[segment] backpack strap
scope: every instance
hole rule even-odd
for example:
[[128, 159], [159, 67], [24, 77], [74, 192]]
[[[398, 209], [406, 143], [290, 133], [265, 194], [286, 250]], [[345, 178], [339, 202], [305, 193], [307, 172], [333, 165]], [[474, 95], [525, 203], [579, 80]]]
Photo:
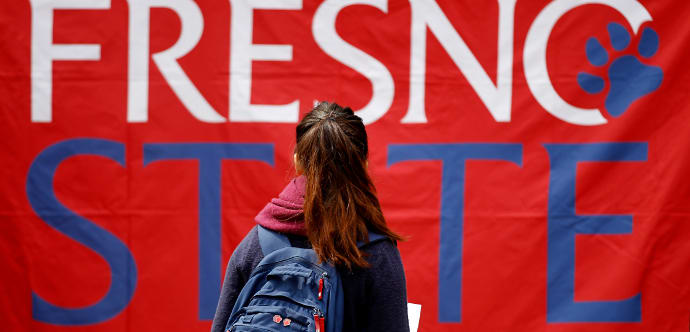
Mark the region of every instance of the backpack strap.
[[[260, 246], [265, 257], [266, 255], [283, 248], [291, 247], [290, 241], [285, 234], [273, 231], [258, 224], [257, 228]], [[369, 242], [358, 241], [357, 246], [361, 248], [368, 244], [388, 239], [389, 238], [384, 235], [372, 232], [368, 233]]]
[[285, 235], [268, 229], [258, 224], [257, 228], [259, 241], [264, 257], [273, 252], [282, 248], [291, 247], [289, 239]]
[[369, 242], [364, 242], [360, 241], [359, 240], [357, 244], [358, 248], [361, 248], [366, 245], [383, 240], [387, 239], [389, 238], [384, 235], [376, 233], [370, 231], [368, 234]]

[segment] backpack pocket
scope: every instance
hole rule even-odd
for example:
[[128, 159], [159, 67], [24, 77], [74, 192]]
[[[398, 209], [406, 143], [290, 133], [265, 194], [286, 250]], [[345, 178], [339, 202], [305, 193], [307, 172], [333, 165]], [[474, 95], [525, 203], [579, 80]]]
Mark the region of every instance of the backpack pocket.
[[322, 307], [322, 302], [318, 297], [320, 276], [315, 271], [296, 263], [292, 263], [274, 267], [267, 275], [265, 283], [258, 292], [255, 293], [254, 297], [283, 297], [300, 304], [304, 306], [313, 307]]
[[301, 265], [296, 263], [285, 265], [281, 265], [276, 267], [268, 273], [267, 278], [275, 277], [290, 276], [308, 278], [312, 275], [312, 270], [308, 269]]
[[253, 331], [270, 332], [278, 332], [279, 330], [263, 328], [261, 327], [250, 326], [240, 325], [235, 325], [228, 330], [225, 332], [249, 332]]
[[304, 311], [298, 312], [282, 306], [257, 305], [255, 306], [249, 306], [245, 308], [243, 313], [233, 325], [230, 331], [251, 331], [255, 330], [264, 331], [295, 332], [305, 332], [309, 331], [309, 320]]

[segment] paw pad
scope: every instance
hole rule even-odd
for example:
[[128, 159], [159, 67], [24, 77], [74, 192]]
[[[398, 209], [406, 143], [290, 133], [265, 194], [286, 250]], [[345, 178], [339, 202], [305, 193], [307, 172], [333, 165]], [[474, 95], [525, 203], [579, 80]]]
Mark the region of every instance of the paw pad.
[[[658, 89], [663, 79], [663, 72], [660, 67], [652, 66], [641, 63], [636, 55], [623, 55], [615, 58], [610, 64], [607, 72], [607, 76], [610, 83], [610, 88], [605, 103], [606, 109], [610, 115], [616, 117], [622, 115], [634, 101]], [[588, 62], [595, 67], [601, 67], [609, 63], [609, 54], [596, 37], [592, 37], [586, 42], [585, 49]], [[657, 52], [659, 45], [659, 39], [657, 33], [652, 29], [648, 27], [643, 29], [637, 49], [637, 53], [644, 58], [651, 58]], [[611, 45], [615, 51], [623, 51], [630, 45], [631, 37], [626, 28], [617, 23], [609, 23], [607, 27]], [[595, 94], [604, 90], [606, 83], [605, 78], [580, 71], [577, 76], [578, 85], [587, 93]]]

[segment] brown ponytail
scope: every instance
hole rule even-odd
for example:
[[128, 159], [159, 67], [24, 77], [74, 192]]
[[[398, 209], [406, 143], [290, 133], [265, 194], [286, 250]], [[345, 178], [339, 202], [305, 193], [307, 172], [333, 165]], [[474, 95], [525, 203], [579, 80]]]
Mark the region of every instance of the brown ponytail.
[[296, 127], [297, 144], [295, 149], [298, 167], [306, 178], [304, 213], [307, 235], [315, 251], [320, 259], [347, 268], [369, 266], [357, 246], [357, 241], [367, 241], [368, 230], [387, 236], [392, 240], [401, 240], [400, 236], [392, 232], [386, 225], [373, 184], [367, 172], [368, 143], [365, 128], [361, 119], [349, 108], [343, 108], [335, 103], [321, 102], [310, 111]]

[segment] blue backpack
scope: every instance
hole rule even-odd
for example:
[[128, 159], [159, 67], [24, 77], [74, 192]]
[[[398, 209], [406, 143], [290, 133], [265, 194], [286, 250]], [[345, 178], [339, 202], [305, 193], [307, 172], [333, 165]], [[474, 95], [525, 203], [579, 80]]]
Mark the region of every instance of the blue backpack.
[[[264, 257], [252, 272], [248, 281], [240, 292], [224, 330], [233, 332], [252, 331], [286, 332], [291, 331], [316, 332], [338, 332], [342, 331], [344, 313], [343, 292], [341, 281], [335, 267], [327, 262], [318, 263], [317, 254], [311, 249], [291, 247], [289, 240], [285, 235], [258, 226], [259, 241]], [[385, 236], [369, 232], [369, 243], [385, 239]]]

